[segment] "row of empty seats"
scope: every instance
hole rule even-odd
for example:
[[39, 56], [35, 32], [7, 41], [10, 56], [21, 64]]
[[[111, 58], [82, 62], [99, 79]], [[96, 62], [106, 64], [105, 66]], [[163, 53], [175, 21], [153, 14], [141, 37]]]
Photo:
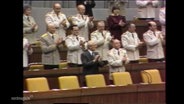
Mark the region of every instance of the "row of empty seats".
[[[46, 91], [50, 90], [48, 82], [46, 78], [44, 77], [39, 77], [35, 78], [28, 78], [26, 79], [27, 89], [29, 91]], [[62, 77], [58, 77], [59, 84], [59, 88], [62, 90], [67, 89], [76, 89], [80, 88], [78, 78], [77, 76], [60, 76]], [[159, 70], [155, 69], [151, 69], [149, 70], [145, 70], [141, 71], [141, 74], [143, 82], [144, 83], [152, 84], [157, 83], [162, 83], [162, 81], [160, 75]], [[132, 81], [131, 76], [129, 72], [116, 72], [112, 74], [113, 80], [114, 85], [117, 86], [124, 86], [133, 84]], [[86, 86], [90, 88], [97, 87], [106, 87], [106, 85], [105, 80], [103, 74], [94, 74], [92, 75], [86, 75], [85, 78], [86, 82]]]

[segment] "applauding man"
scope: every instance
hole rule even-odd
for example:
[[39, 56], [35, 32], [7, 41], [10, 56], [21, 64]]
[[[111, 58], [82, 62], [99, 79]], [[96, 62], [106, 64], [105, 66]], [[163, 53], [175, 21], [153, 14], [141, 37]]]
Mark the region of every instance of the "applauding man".
[[49, 69], [58, 68], [58, 66], [60, 62], [59, 46], [62, 43], [63, 39], [62, 37], [59, 36], [61, 35], [55, 34], [56, 29], [54, 25], [53, 24], [49, 24], [48, 26], [47, 24], [47, 30], [48, 32], [42, 35], [40, 41], [41, 41], [42, 57], [42, 64], [44, 64], [44, 68], [47, 69]]
[[45, 17], [46, 24], [53, 24], [55, 27], [57, 35], [58, 34], [65, 39], [66, 35], [66, 29], [69, 28], [70, 25], [67, 19], [65, 14], [61, 12], [61, 5], [58, 3], [54, 3], [53, 6], [53, 11], [47, 13]]
[[93, 41], [88, 41], [87, 45], [88, 49], [89, 50], [87, 50], [81, 54], [81, 59], [83, 66], [83, 75], [92, 74], [98, 74], [99, 72], [99, 67], [101, 67], [105, 65], [105, 64], [102, 60], [101, 62], [101, 58], [98, 52], [95, 52], [96, 46], [95, 42]]
[[125, 70], [125, 64], [129, 63], [129, 58], [128, 58], [126, 50], [122, 48], [120, 48], [121, 46], [121, 44], [119, 40], [118, 39], [114, 39], [112, 42], [113, 48], [109, 51], [108, 55], [108, 59], [110, 66], [109, 72], [110, 78], [110, 80], [112, 80], [112, 76], [111, 76], [113, 72], [124, 72]]
[[65, 42], [66, 45], [68, 49], [67, 54], [67, 58], [68, 66], [71, 67], [78, 67], [82, 66], [81, 59], [80, 60], [81, 52], [82, 54], [84, 49], [85, 51], [85, 47], [86, 39], [85, 41], [84, 37], [79, 36], [79, 30], [78, 26], [74, 25], [73, 27], [72, 25], [72, 34], [67, 36]]

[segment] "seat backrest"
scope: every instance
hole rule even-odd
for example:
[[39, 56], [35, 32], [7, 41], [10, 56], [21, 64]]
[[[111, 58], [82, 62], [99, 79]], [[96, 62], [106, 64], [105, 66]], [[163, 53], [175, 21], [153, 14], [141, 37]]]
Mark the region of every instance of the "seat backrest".
[[114, 84], [120, 86], [125, 86], [129, 84], [132, 84], [132, 80], [129, 72], [116, 72], [112, 73], [112, 76]]
[[145, 58], [141, 57], [139, 60], [139, 63], [148, 63], [148, 58], [143, 57]]
[[92, 74], [90, 75], [86, 75], [85, 78], [87, 87], [105, 87], [106, 85], [104, 77], [102, 74]]
[[43, 70], [44, 69], [44, 65], [30, 65], [29, 69], [30, 71], [39, 70]]
[[58, 77], [59, 83], [60, 90], [61, 89], [75, 89], [80, 88], [79, 85], [78, 79], [77, 76], [60, 76], [62, 77]]
[[148, 69], [150, 70], [145, 70], [141, 71], [141, 76], [144, 84], [145, 83], [150, 83], [148, 84], [157, 83], [161, 83], [162, 82], [160, 74], [158, 69]]
[[26, 79], [27, 89], [29, 91], [46, 91], [50, 90], [47, 79], [44, 77], [38, 77], [36, 78], [28, 78]]
[[59, 69], [67, 68], [68, 64], [67, 62], [63, 62], [59, 63]]

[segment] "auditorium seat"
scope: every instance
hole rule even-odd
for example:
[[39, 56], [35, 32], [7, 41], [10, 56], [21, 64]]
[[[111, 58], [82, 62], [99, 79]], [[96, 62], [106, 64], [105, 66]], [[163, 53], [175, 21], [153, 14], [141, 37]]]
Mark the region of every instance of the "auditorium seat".
[[58, 77], [59, 83], [60, 90], [61, 89], [75, 89], [80, 88], [79, 85], [78, 79], [77, 76], [60, 76], [62, 77]]
[[148, 63], [148, 58], [144, 57], [140, 57], [139, 62], [140, 63]]
[[89, 75], [86, 75], [85, 78], [87, 87], [105, 87], [106, 85], [105, 80], [103, 74], [93, 74]]
[[41, 44], [41, 42], [39, 41], [37, 41], [33, 43], [32, 46], [40, 46]]
[[34, 71], [43, 70], [44, 69], [44, 65], [39, 64], [41, 65], [36, 64], [34, 65], [30, 65], [29, 70], [30, 71]]
[[113, 74], [112, 72], [112, 76], [114, 84], [114, 85], [121, 86], [125, 86], [131, 84], [132, 84], [132, 80], [129, 72], [114, 72]]
[[162, 83], [162, 82], [159, 70], [157, 69], [149, 69], [141, 71], [141, 75], [143, 83], [147, 83], [151, 84], [158, 83]]
[[26, 79], [27, 89], [29, 91], [46, 91], [50, 90], [47, 79], [44, 77], [38, 77], [36, 78], [28, 78]]
[[67, 68], [68, 64], [67, 62], [61, 62], [59, 65], [59, 69]]

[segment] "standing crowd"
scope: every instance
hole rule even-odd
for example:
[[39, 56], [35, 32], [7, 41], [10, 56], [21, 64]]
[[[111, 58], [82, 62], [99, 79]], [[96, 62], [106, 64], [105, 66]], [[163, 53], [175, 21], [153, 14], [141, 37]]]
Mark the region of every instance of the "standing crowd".
[[[51, 11], [45, 14], [45, 21], [47, 29], [45, 33], [44, 32], [38, 40], [35, 35], [35, 34], [39, 29], [38, 25], [35, 20], [31, 15], [31, 7], [27, 5], [24, 6], [23, 21], [23, 58], [23, 66], [26, 71], [29, 67], [28, 56], [35, 51], [31, 48], [31, 44], [33, 44], [37, 41], [41, 42], [42, 56], [42, 64], [44, 65], [44, 69], [52, 69], [57, 68], [60, 62], [60, 49], [67, 47], [67, 62], [69, 67], [83, 67], [83, 75], [91, 74], [95, 74], [99, 72], [98, 68], [106, 65], [109, 67], [110, 79], [113, 72], [121, 72], [126, 71], [125, 66], [126, 64], [130, 64], [139, 63], [140, 55], [139, 48], [145, 44], [147, 49], [147, 53], [146, 56], [149, 62], [162, 62], [165, 58], [163, 48], [164, 43], [165, 45], [165, 7], [161, 7], [159, 14], [159, 19], [162, 26], [162, 30], [157, 30], [157, 24], [158, 23], [154, 22], [155, 16], [155, 10], [159, 5], [159, 0], [135, 0], [138, 7], [138, 12], [139, 16], [138, 19], [148, 21], [147, 24], [148, 30], [143, 34], [143, 40], [140, 40], [138, 35], [136, 31], [136, 26], [133, 22], [127, 23], [126, 19], [125, 14], [121, 14], [125, 9], [120, 6], [126, 3], [119, 0], [119, 5], [113, 1], [110, 8], [112, 13], [107, 17], [106, 21], [98, 21], [95, 25], [92, 9], [96, 5], [94, 0], [81, 0], [80, 2], [78, 1], [76, 5], [77, 13], [71, 16], [67, 17], [61, 10], [62, 8], [60, 3], [54, 3]], [[66, 34], [67, 29], [71, 30], [71, 34]], [[89, 30], [96, 27], [94, 31], [90, 32]], [[122, 33], [122, 30], [127, 28], [126, 32]], [[108, 28], [106, 28], [106, 22]]]

